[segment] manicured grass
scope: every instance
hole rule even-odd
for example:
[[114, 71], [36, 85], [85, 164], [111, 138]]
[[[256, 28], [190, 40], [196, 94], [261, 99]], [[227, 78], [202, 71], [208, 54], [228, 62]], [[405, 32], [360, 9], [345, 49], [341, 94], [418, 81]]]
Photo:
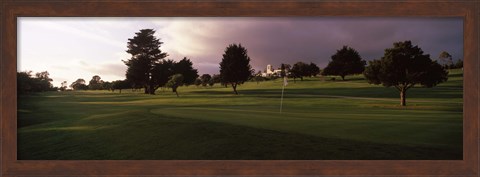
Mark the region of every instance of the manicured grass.
[[285, 90], [282, 113], [279, 112], [282, 80], [259, 82], [248, 82], [238, 88], [240, 95], [234, 95], [231, 88], [227, 88], [217, 85], [208, 88], [192, 86], [178, 88], [180, 98], [167, 89], [157, 91], [157, 95], [145, 95], [140, 91], [123, 90], [122, 94], [102, 91], [52, 92], [20, 96], [18, 100], [18, 159], [230, 159], [234, 160], [245, 159], [409, 159], [462, 159], [462, 142], [463, 82], [461, 70], [452, 70], [450, 74], [449, 81], [433, 88], [413, 88], [407, 92], [407, 107], [399, 106], [399, 93], [393, 88], [370, 85], [360, 76], [349, 76], [347, 81], [331, 81], [329, 77], [306, 78], [295, 83], [291, 79]]

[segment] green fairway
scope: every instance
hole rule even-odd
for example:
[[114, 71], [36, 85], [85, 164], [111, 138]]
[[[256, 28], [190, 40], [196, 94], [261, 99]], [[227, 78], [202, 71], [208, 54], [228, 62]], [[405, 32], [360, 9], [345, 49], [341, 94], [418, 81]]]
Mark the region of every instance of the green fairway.
[[347, 77], [347, 81], [331, 81], [329, 77], [306, 78], [302, 81], [291, 79], [285, 89], [283, 104], [283, 112], [279, 113], [282, 79], [257, 83], [248, 82], [238, 87], [239, 95], [234, 95], [231, 87], [226, 88], [217, 84], [212, 87], [191, 86], [178, 88], [179, 98], [168, 89], [159, 89], [156, 95], [146, 95], [141, 91], [122, 90], [123, 93], [104, 91], [49, 92], [20, 96], [18, 100], [18, 159], [25, 159], [183, 159], [229, 159], [233, 160], [248, 159], [316, 159], [320, 160], [331, 159], [462, 159], [463, 89], [463, 75], [461, 70], [450, 71], [449, 80], [433, 88], [413, 88], [407, 91], [407, 107], [400, 106], [399, 92], [394, 88], [388, 88], [368, 84], [361, 75]]

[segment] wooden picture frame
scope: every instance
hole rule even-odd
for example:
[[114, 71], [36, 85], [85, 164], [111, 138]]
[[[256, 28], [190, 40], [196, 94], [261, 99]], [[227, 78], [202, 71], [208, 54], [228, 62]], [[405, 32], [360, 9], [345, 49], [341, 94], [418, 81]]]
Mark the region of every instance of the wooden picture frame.
[[[479, 43], [480, 1], [468, 1], [445, 0], [440, 2], [422, 0], [416, 1], [383, 1], [361, 2], [357, 1], [343, 2], [325, 2], [291, 1], [272, 2], [252, 1], [243, 2], [239, 1], [129, 1], [125, 0], [115, 1], [111, 0], [107, 1], [78, 0], [68, 1], [15, 1], [7, 0], [1, 2], [0, 12], [1, 18], [1, 53], [0, 57], [1, 99], [0, 111], [1, 115], [1, 176], [147, 176], [151, 176], [234, 175], [269, 175], [273, 176], [306, 175], [390, 176], [479, 176], [479, 80], [480, 72]], [[463, 160], [226, 160], [144, 160], [140, 161], [130, 160], [17, 160], [17, 106], [16, 74], [17, 68], [17, 17], [116, 17], [129, 16], [134, 17], [169, 16], [188, 17], [199, 16], [206, 17], [229, 16], [248, 17], [295, 16], [351, 16], [374, 17], [462, 17], [464, 21], [464, 110], [463, 137]]]

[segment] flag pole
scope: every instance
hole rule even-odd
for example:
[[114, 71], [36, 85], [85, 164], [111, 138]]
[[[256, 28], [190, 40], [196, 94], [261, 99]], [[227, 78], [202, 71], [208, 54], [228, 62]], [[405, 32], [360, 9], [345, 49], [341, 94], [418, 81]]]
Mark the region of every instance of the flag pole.
[[280, 109], [280, 113], [282, 113], [283, 103], [283, 101], [284, 89], [287, 84], [286, 77], [284, 77], [284, 81], [282, 85], [283, 85], [282, 89], [281, 100]]

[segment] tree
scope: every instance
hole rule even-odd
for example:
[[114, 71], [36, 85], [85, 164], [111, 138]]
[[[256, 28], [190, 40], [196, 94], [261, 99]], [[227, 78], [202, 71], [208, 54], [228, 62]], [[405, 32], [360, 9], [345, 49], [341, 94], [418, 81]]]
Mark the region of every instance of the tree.
[[17, 72], [17, 92], [20, 94], [31, 92], [32, 92], [33, 84], [33, 78], [31, 78], [31, 75], [32, 71], [26, 71], [24, 72]]
[[[282, 78], [286, 76], [286, 71], [285, 64], [282, 63], [280, 68], [281, 72], [280, 75]], [[258, 85], [258, 80], [257, 83]], [[256, 78], [255, 80], [257, 80]]]
[[33, 91], [40, 92], [48, 91], [53, 90], [53, 85], [50, 83], [53, 81], [50, 77], [49, 79], [49, 75], [48, 71], [44, 71], [35, 74], [35, 78], [33, 80], [34, 84], [33, 85]]
[[104, 80], [101, 84], [102, 89], [105, 89], [111, 91], [112, 89], [112, 82], [105, 81]]
[[379, 60], [369, 61], [369, 64], [363, 73], [370, 84], [381, 84], [386, 87], [395, 87], [400, 93], [400, 106], [406, 106], [406, 91], [416, 85], [421, 85], [425, 87], [432, 87], [442, 82], [448, 81], [447, 80], [448, 71], [435, 61], [432, 61], [429, 55], [424, 53], [418, 46], [412, 46], [411, 41], [407, 41], [403, 42], [399, 42], [393, 43], [394, 47], [386, 49], [383, 57]]
[[331, 57], [332, 60], [328, 63], [327, 67], [323, 69], [322, 75], [336, 75], [341, 76], [342, 80], [345, 80], [345, 76], [355, 74], [360, 74], [364, 71], [366, 63], [366, 61], [362, 60], [362, 59], [359, 54], [356, 50], [347, 46], [343, 46], [343, 48], [339, 50], [333, 55]]
[[238, 93], [236, 89], [238, 85], [242, 84], [249, 79], [252, 74], [252, 70], [250, 64], [250, 58], [247, 53], [247, 49], [239, 44], [231, 44], [226, 48], [221, 62], [220, 63], [220, 74], [223, 83], [231, 85], [233, 89], [234, 93], [238, 95]]
[[305, 64], [307, 63], [300, 62], [296, 62], [298, 63], [295, 63], [290, 71], [291, 75], [294, 79], [294, 83], [296, 78], [300, 78], [303, 82], [303, 77], [309, 76], [309, 65]]
[[213, 86], [214, 82], [215, 83], [221, 83], [222, 82], [221, 77], [219, 74], [214, 74], [211, 79], [211, 83], [213, 83], [211, 86]]
[[[128, 48], [127, 53], [131, 54], [131, 58], [123, 62], [128, 66], [126, 74], [127, 79], [137, 85], [143, 86], [145, 90], [145, 94], [155, 94], [155, 90], [162, 84], [157, 82], [163, 79], [158, 77], [159, 74], [154, 72], [161, 72], [161, 69], [157, 68], [161, 66], [161, 62], [167, 55], [166, 53], [162, 53], [160, 49], [162, 42], [154, 36], [156, 30], [150, 29], [143, 29], [139, 32], [135, 33], [136, 35], [132, 38], [128, 39]], [[168, 75], [166, 80], [168, 81]]]
[[464, 60], [458, 59], [454, 66], [454, 68], [463, 68], [463, 61]]
[[204, 75], [200, 76], [200, 78], [202, 86], [204, 86], [204, 87], [208, 84], [209, 84], [210, 81], [212, 77], [210, 76], [212, 75], [206, 74], [202, 74]]
[[308, 75], [311, 77], [313, 77], [319, 74], [320, 72], [320, 68], [315, 64], [311, 62], [308, 68]]
[[174, 74], [176, 75], [172, 75], [166, 85], [171, 88], [172, 88], [172, 92], [175, 92], [178, 98], [179, 96], [177, 90], [178, 87], [184, 84], [183, 82], [184, 78], [182, 74]]
[[157, 90], [160, 87], [165, 87], [170, 78], [174, 73], [173, 69], [175, 64], [176, 63], [172, 60], [164, 60], [159, 63], [156, 64], [154, 69], [153, 70], [152, 80], [154, 84], [156, 85], [152, 86], [153, 90]]
[[188, 58], [184, 57], [184, 58], [174, 65], [174, 67], [173, 72], [176, 74], [183, 74], [181, 75], [185, 78], [184, 79], [183, 81], [185, 85], [189, 85], [194, 84], [195, 80], [199, 77], [197, 69], [194, 69], [193, 67], [193, 63]]
[[27, 71], [29, 72], [17, 72], [17, 90], [19, 94], [22, 94], [32, 92], [37, 92], [52, 91], [56, 90], [51, 83], [53, 80], [49, 77], [49, 73], [46, 71], [40, 72], [35, 74], [35, 77], [32, 77], [32, 71]]
[[88, 86], [84, 83], [86, 83], [84, 79], [80, 78], [78, 79], [70, 85], [71, 88], [75, 90], [87, 90], [88, 88]]
[[102, 85], [103, 81], [102, 81], [100, 76], [96, 75], [95, 74], [89, 82], [88, 87], [88, 88], [92, 90], [99, 90], [103, 89]]
[[258, 84], [260, 83], [258, 82], [264, 81], [264, 78], [262, 76], [258, 75], [257, 75], [253, 77], [253, 80]]
[[63, 81], [61, 84], [60, 90], [63, 91], [65, 91], [67, 88], [67, 84], [68, 86], [67, 81]]
[[118, 81], [113, 81], [112, 84], [112, 92], [117, 89], [119, 90], [119, 93], [121, 93], [122, 89], [127, 89], [131, 87], [131, 83], [127, 80], [116, 80]]
[[448, 69], [449, 68], [453, 67], [453, 62], [452, 57], [448, 52], [444, 51], [442, 51], [439, 56], [438, 59], [440, 60], [438, 60], [439, 62], [438, 63], [442, 65], [444, 67]]
[[194, 85], [198, 87], [198, 86], [202, 84], [202, 82], [200, 78], [197, 78], [194, 83]]

